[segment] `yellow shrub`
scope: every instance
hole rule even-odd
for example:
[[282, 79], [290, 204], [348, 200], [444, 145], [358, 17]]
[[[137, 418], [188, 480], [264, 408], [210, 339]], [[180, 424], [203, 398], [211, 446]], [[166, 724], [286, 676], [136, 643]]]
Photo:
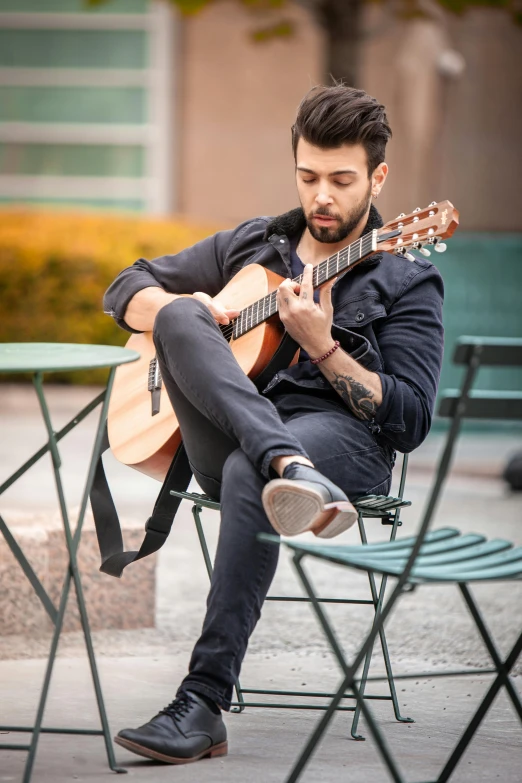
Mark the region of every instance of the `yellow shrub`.
[[[178, 252], [214, 232], [216, 227], [196, 225], [182, 219], [158, 220], [129, 216], [9, 209], [0, 211], [0, 342], [73, 342], [123, 345], [130, 335], [116, 326], [112, 318], [103, 314], [102, 299], [104, 291], [119, 272], [140, 257], [150, 258]], [[105, 377], [105, 373], [76, 373], [62, 378], [78, 382], [99, 381]]]

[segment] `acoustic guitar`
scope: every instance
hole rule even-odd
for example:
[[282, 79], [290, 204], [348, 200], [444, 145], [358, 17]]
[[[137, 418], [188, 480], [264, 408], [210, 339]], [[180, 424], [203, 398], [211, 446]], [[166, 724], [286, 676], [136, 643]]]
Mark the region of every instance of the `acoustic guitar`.
[[[108, 414], [108, 433], [111, 450], [118, 460], [162, 482], [181, 440], [179, 425], [162, 382], [151, 332], [132, 335], [125, 346], [141, 354], [140, 360], [117, 368]], [[283, 338], [284, 328], [278, 317], [276, 296], [277, 288], [284, 278], [257, 264], [250, 264], [239, 271], [217, 296], [228, 309], [240, 310], [240, 314], [227, 326], [219, 326], [237, 361], [248, 377], [255, 378], [268, 364]], [[370, 255], [380, 251], [404, 255], [413, 261], [412, 249], [428, 256], [431, 249], [442, 253], [446, 248], [443, 240], [453, 234], [458, 225], [458, 212], [448, 200], [415, 211], [408, 215], [402, 214], [381, 228], [370, 232], [314, 267], [313, 274], [314, 289], [323, 286], [327, 281], [348, 271]]]

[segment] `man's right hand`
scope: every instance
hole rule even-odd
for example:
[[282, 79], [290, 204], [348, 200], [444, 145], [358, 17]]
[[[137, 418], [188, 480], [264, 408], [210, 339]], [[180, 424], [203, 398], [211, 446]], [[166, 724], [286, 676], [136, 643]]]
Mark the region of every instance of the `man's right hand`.
[[[127, 324], [133, 329], [144, 332], [153, 330], [155, 318], [160, 309], [178, 298], [178, 295], [169, 293], [158, 287], [148, 287], [137, 292], [128, 304], [124, 317]], [[228, 325], [231, 319], [237, 317], [240, 311], [226, 308], [217, 298], [213, 298], [202, 292], [196, 292], [192, 296], [207, 306], [218, 324]]]
[[240, 311], [238, 310], [226, 308], [224, 304], [220, 302], [217, 298], [213, 298], [202, 292], [194, 292], [193, 297], [205, 304], [209, 309], [215, 320], [218, 324], [225, 325], [229, 324], [231, 320], [239, 315]]

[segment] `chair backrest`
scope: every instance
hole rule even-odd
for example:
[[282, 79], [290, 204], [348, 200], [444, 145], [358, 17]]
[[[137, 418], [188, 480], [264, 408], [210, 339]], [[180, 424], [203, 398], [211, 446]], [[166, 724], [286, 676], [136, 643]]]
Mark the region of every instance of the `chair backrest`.
[[522, 420], [522, 392], [512, 391], [489, 391], [473, 390], [472, 387], [480, 366], [501, 367], [522, 367], [522, 338], [497, 338], [462, 336], [457, 340], [453, 357], [454, 363], [467, 366], [460, 390], [446, 390], [440, 394], [438, 414], [451, 420], [444, 450], [440, 459], [435, 483], [432, 493], [433, 507], [431, 515], [450, 466], [455, 444], [464, 419], [485, 419]]
[[[440, 396], [438, 414], [443, 417], [454, 419], [460, 411], [460, 418], [518, 420], [522, 420], [522, 392], [514, 391], [475, 391], [470, 389], [480, 366], [499, 367], [522, 367], [522, 338], [495, 338], [462, 336], [457, 340], [452, 361], [458, 365], [464, 365], [468, 368], [460, 390], [447, 390]], [[466, 381], [470, 382], [468, 394], [463, 398], [462, 391]]]
[[483, 366], [522, 366], [522, 338], [502, 338], [462, 336], [456, 342], [453, 358], [453, 363], [459, 365], [469, 365], [476, 350], [479, 349], [481, 359], [479, 363]]
[[431, 523], [442, 488], [450, 467], [455, 445], [463, 420], [467, 418], [486, 419], [522, 420], [522, 392], [504, 391], [487, 391], [471, 390], [480, 366], [503, 367], [522, 367], [522, 338], [495, 338], [468, 336], [462, 336], [457, 341], [453, 357], [454, 363], [467, 366], [460, 390], [443, 391], [439, 398], [438, 414], [451, 420], [444, 449], [439, 460], [435, 480], [424, 510], [416, 542], [400, 580], [401, 584], [406, 581]]

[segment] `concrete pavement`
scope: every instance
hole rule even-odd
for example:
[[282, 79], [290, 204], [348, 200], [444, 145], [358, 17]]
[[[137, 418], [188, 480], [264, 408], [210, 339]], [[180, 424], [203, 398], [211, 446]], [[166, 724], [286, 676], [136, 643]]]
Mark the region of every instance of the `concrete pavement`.
[[[112, 730], [144, 721], [173, 698], [203, 617], [207, 580], [189, 507], [185, 503], [158, 561], [157, 628], [134, 631], [100, 631], [94, 637]], [[142, 761], [118, 748], [117, 755], [137, 781], [151, 783], [176, 779], [191, 781], [283, 781], [318, 716], [316, 712], [249, 709], [242, 715], [229, 715], [230, 756], [174, 769]], [[408, 780], [432, 780], [488, 683], [489, 677], [477, 675], [471, 678], [403, 681], [397, 685], [402, 709], [418, 721], [411, 725], [395, 723], [389, 703], [375, 703], [388, 738], [396, 750]], [[506, 456], [522, 446], [520, 430], [500, 436], [472, 435], [463, 437], [453, 475], [447, 486], [434, 526], [450, 525], [522, 543], [522, 496], [510, 494], [497, 476]], [[397, 672], [489, 665], [488, 657], [454, 588], [422, 588], [402, 598], [387, 630], [393, 664]], [[269, 604], [253, 637], [241, 677], [245, 686], [330, 688], [336, 684], [339, 674], [308, 606]], [[500, 781], [519, 783], [522, 778], [522, 734], [511, 706], [502, 695], [497, 701], [452, 780], [458, 781]], [[0, 723], [30, 724], [33, 719], [50, 637], [26, 638], [0, 635]], [[45, 724], [98, 726], [97, 717], [81, 635], [73, 633], [63, 635]], [[387, 779], [372, 741], [357, 743], [347, 740], [348, 715], [338, 715], [302, 780], [378, 783]], [[103, 780], [107, 777], [102, 741], [97, 738], [44, 737], [41, 742], [33, 779], [38, 783]], [[0, 478], [4, 478], [45, 440], [30, 387], [0, 387]], [[520, 625], [522, 584], [477, 587], [476, 594], [502, 651], [508, 650]], [[46, 459], [1, 498], [1, 511], [9, 524], [10, 514], [29, 512], [55, 513], [55, 498]], [[159, 485], [108, 459], [108, 471], [121, 514], [143, 520], [148, 516]], [[407, 492], [414, 505], [404, 512], [402, 534], [412, 533], [418, 521], [441, 439], [435, 434], [412, 457]], [[77, 504], [95, 417], [90, 417], [85, 427], [63, 441], [67, 498], [72, 508]], [[322, 594], [368, 597], [366, 577], [316, 564], [311, 573]], [[330, 608], [347, 653], [353, 652], [370, 621], [368, 607]], [[94, 394], [92, 389], [52, 388], [50, 397], [57, 428]], [[26, 754], [2, 751], [0, 755], [0, 783], [19, 780]], [[273, 590], [295, 593], [298, 587], [287, 557], [283, 554]], [[211, 546], [215, 546], [219, 516], [209, 511], [204, 518]], [[388, 530], [371, 521], [368, 531], [371, 539], [383, 538]], [[356, 543], [356, 530], [343, 535], [342, 543]], [[383, 666], [377, 656], [374, 673]], [[125, 592], [125, 577], [118, 585]]]
[[[201, 783], [283, 782], [319, 717], [316, 712], [248, 709], [241, 715], [228, 715], [229, 756], [176, 767], [149, 762], [116, 747], [117, 761], [128, 769], [130, 778], [138, 783], [167, 783], [174, 780]], [[378, 703], [374, 711], [408, 781], [434, 780], [488, 685], [488, 677], [474, 679], [409, 681], [398, 684], [401, 708], [418, 721], [412, 725], [394, 722], [388, 704]], [[182, 675], [185, 667], [178, 656], [149, 658], [99, 658], [100, 668], [111, 725], [115, 730], [147, 719], [170, 699], [167, 692]], [[522, 760], [519, 722], [503, 694], [498, 699], [452, 779], [457, 783], [519, 783]], [[358, 742], [349, 739], [349, 713], [338, 714], [302, 778], [303, 782], [383, 783], [388, 779], [372, 741]], [[110, 779], [102, 738], [50, 736], [42, 736], [34, 770], [34, 783], [91, 783]], [[46, 720], [48, 726], [98, 727], [98, 721], [87, 667], [83, 659], [60, 660], [55, 673]], [[30, 725], [43, 672], [43, 661], [5, 661], [0, 664], [3, 705], [9, 704], [9, 718], [14, 724]], [[337, 672], [331, 662], [316, 656], [298, 659], [285, 653], [269, 659], [259, 654], [249, 657], [249, 672], [258, 682], [269, 681], [276, 668], [289, 667], [288, 683], [299, 687], [303, 681], [319, 680], [327, 688], [337, 683]], [[0, 783], [19, 783], [26, 753], [0, 751]], [[8, 740], [24, 742], [28, 736], [12, 734]]]

